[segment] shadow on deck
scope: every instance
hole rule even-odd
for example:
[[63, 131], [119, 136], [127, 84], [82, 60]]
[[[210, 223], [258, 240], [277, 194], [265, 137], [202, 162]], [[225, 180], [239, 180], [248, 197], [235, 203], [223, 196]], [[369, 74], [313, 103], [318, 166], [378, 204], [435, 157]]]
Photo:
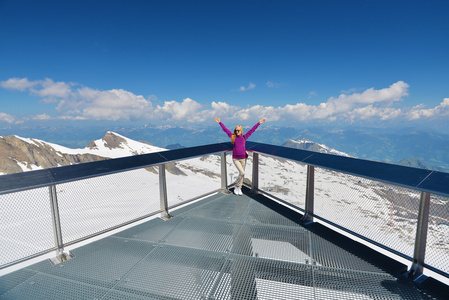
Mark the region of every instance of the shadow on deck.
[[48, 259], [0, 278], [0, 299], [373, 299], [447, 299], [448, 288], [429, 278], [420, 286], [401, 276], [407, 267], [317, 223], [305, 226], [298, 222], [300, 215], [260, 195], [250, 195], [246, 189], [244, 196], [217, 194], [172, 212], [173, 217], [169, 220], [154, 219], [111, 236], [73, 250], [74, 258], [59, 265], [52, 265]]

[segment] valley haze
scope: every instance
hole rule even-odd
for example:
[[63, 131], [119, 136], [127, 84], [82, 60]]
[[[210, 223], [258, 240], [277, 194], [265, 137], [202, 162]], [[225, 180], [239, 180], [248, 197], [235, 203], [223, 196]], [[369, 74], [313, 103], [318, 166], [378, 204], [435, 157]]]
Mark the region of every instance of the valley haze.
[[[356, 128], [352, 127], [340, 129], [325, 127], [277, 127], [265, 123], [248, 139], [251, 141], [283, 146], [290, 140], [295, 141], [306, 139], [317, 144], [321, 144], [345, 153], [353, 157], [398, 164], [447, 172], [449, 171], [449, 135], [433, 131], [431, 132], [413, 128], [405, 128], [396, 130], [377, 128]], [[53, 127], [39, 126], [33, 127], [21, 126], [12, 126], [0, 128], [0, 136], [16, 135], [25, 138], [38, 139], [70, 148], [85, 148], [91, 141], [102, 138], [109, 130], [136, 141], [144, 141], [161, 148], [182, 147], [189, 147], [215, 143], [228, 142], [228, 138], [216, 124], [213, 126], [195, 127], [171, 126], [167, 125], [161, 126], [148, 125], [138, 126], [119, 126], [113, 127], [101, 126], [77, 127], [63, 126]], [[250, 126], [244, 126], [244, 131], [249, 130]], [[235, 126], [230, 122], [228, 126]]]

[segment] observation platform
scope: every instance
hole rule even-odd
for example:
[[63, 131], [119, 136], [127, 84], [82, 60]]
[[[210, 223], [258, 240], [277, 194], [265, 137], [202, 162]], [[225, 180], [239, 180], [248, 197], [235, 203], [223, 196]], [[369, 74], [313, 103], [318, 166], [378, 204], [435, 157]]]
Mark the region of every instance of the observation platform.
[[72, 250], [73, 258], [60, 264], [53, 265], [49, 259], [0, 277], [0, 299], [223, 299], [449, 299], [448, 287], [429, 277], [421, 286], [402, 275], [408, 267], [318, 223], [304, 224], [300, 222], [302, 215], [261, 194], [252, 194], [245, 187], [243, 196], [218, 193], [170, 212], [172, 218], [165, 220], [157, 218]]

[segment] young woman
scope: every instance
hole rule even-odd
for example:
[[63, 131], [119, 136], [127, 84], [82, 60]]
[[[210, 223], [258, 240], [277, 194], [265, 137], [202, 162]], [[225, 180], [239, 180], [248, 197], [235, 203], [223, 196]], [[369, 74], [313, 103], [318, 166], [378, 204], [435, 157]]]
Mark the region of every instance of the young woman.
[[258, 126], [266, 121], [266, 119], [260, 119], [258, 123], [257, 123], [245, 134], [243, 134], [243, 129], [241, 125], [236, 126], [233, 133], [225, 127], [225, 125], [221, 122], [219, 118], [215, 117], [214, 120], [219, 123], [224, 132], [230, 137], [233, 144], [233, 161], [239, 172], [239, 175], [236, 181], [234, 192], [237, 195], [243, 195], [241, 190], [243, 183], [245, 172], [246, 159], [247, 157], [246, 151], [245, 142], [258, 127]]

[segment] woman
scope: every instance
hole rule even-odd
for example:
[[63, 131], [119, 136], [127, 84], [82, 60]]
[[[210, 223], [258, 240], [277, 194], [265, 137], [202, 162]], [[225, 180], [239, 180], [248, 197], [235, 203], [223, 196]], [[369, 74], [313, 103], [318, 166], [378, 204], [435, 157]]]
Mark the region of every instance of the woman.
[[243, 129], [241, 125], [236, 126], [233, 133], [225, 127], [225, 125], [221, 122], [219, 118], [215, 117], [214, 120], [219, 123], [224, 132], [230, 137], [233, 144], [233, 161], [239, 172], [239, 175], [236, 181], [234, 192], [237, 195], [242, 195], [242, 190], [241, 190], [243, 183], [245, 172], [246, 159], [247, 157], [246, 151], [245, 142], [258, 127], [258, 126], [266, 121], [266, 119], [260, 119], [258, 123], [250, 130], [245, 134], [243, 134]]

